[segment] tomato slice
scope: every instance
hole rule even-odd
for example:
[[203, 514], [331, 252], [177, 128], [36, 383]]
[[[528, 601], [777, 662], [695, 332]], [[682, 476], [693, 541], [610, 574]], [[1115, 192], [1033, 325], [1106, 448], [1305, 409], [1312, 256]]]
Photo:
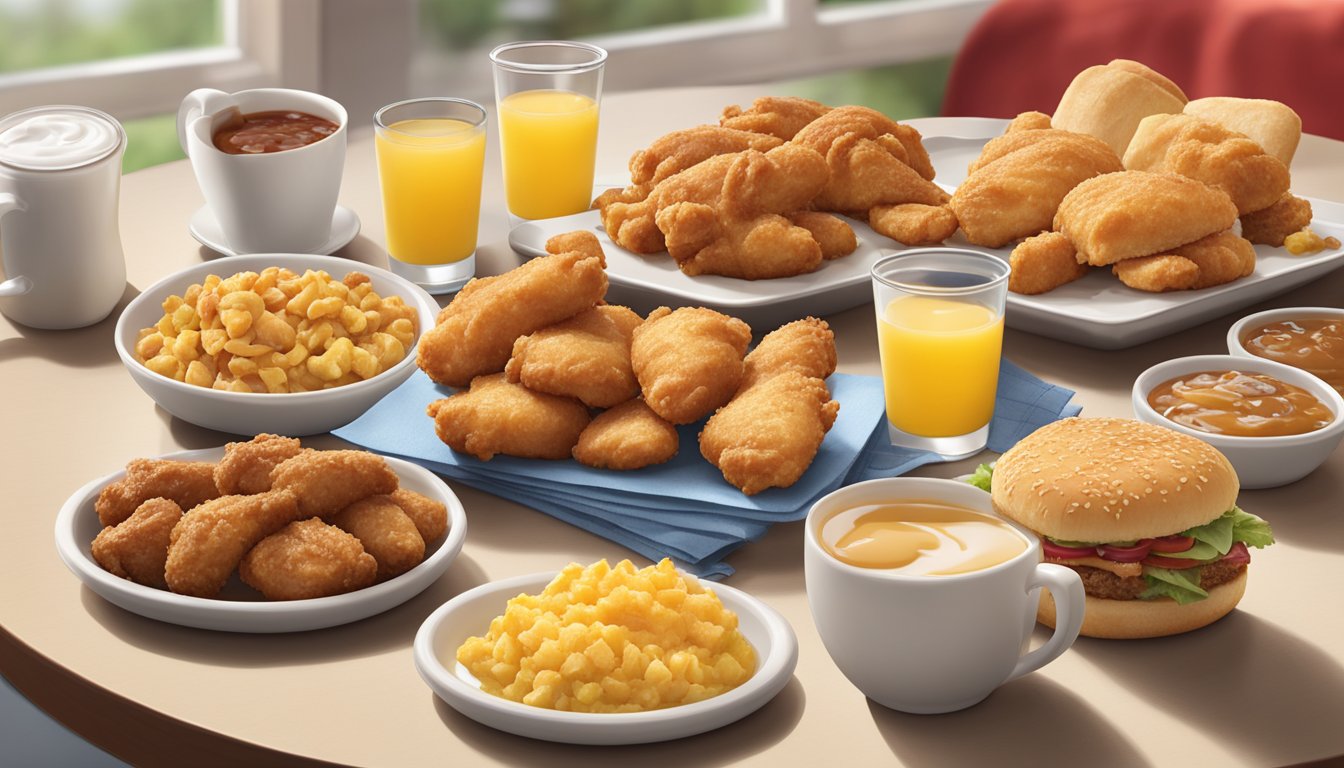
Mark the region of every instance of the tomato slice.
[[1159, 538], [1146, 540], [1153, 552], [1167, 553], [1172, 552], [1182, 552], [1188, 550], [1194, 545], [1195, 539], [1189, 536], [1173, 535]]
[[1229, 551], [1220, 561], [1232, 564], [1248, 564], [1251, 558], [1247, 546], [1242, 542], [1238, 541], [1233, 544]]
[[1142, 560], [1143, 564], [1161, 568], [1174, 569], [1183, 569], [1201, 566], [1205, 564], [1204, 562], [1192, 559], [1172, 558], [1151, 554]]
[[1042, 536], [1042, 550], [1046, 556], [1058, 559], [1071, 559], [1097, 556], [1097, 547], [1068, 547], [1057, 544]]
[[1149, 553], [1149, 546], [1143, 540], [1132, 546], [1123, 547], [1107, 544], [1102, 545], [1097, 549], [1101, 558], [1115, 562], [1129, 563], [1142, 561]]

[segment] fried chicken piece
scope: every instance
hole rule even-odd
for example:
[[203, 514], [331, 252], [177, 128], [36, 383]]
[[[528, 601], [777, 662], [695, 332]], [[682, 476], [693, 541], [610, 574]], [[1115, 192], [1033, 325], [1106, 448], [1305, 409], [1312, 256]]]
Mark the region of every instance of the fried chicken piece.
[[676, 428], [653, 412], [643, 400], [631, 400], [599, 414], [580, 435], [572, 453], [574, 459], [583, 464], [597, 468], [617, 470], [632, 470], [666, 462], [675, 456], [679, 448], [679, 438]]
[[949, 207], [909, 203], [897, 205], [877, 205], [869, 211], [868, 218], [870, 227], [880, 234], [908, 246], [923, 246], [941, 243], [956, 232], [959, 225], [956, 216]]
[[1252, 243], [1259, 243], [1279, 247], [1283, 246], [1286, 237], [1309, 226], [1313, 215], [1311, 202], [1286, 192], [1276, 203], [1259, 211], [1240, 216], [1242, 236]]
[[702, 455], [721, 470], [726, 480], [748, 496], [772, 487], [789, 487], [797, 481], [811, 464], [826, 434], [834, 423], [839, 407], [821, 380], [791, 370], [756, 383], [741, 392], [709, 419], [698, 438]]
[[658, 138], [646, 148], [635, 153], [630, 160], [631, 185], [621, 190], [609, 190], [598, 197], [593, 207], [600, 208], [612, 202], [634, 203], [645, 198], [656, 184], [711, 157], [753, 149], [764, 152], [782, 144], [783, 140], [766, 134], [718, 126], [705, 125], [674, 131]]
[[424, 560], [425, 542], [414, 522], [389, 496], [381, 495], [367, 498], [352, 504], [329, 518], [330, 523], [356, 537], [366, 552], [373, 557], [377, 564], [376, 581], [384, 581], [402, 574], [420, 564]]
[[188, 510], [205, 501], [221, 496], [214, 482], [214, 464], [209, 462], [193, 462], [163, 459], [134, 459], [127, 464], [125, 478], [105, 486], [95, 502], [95, 510], [103, 526], [116, 525], [129, 518], [142, 503], [153, 498], [164, 498], [174, 501], [180, 508]]
[[1136, 171], [1103, 174], [1078, 184], [1062, 201], [1055, 216], [1053, 228], [1068, 237], [1077, 250], [1079, 262], [1100, 266], [1131, 258], [1169, 252], [1173, 248], [1231, 228], [1237, 216], [1236, 208], [1225, 192], [1184, 176]]
[[864, 107], [850, 106], [832, 110], [805, 127], [791, 143], [811, 148], [824, 156], [831, 176], [813, 202], [813, 207], [819, 210], [842, 212], [867, 211], [877, 205], [913, 202], [939, 206], [947, 201], [948, 195], [931, 181], [934, 172], [917, 130], [890, 120], [879, 112]]
[[[1119, 159], [1105, 142], [1088, 135], [1050, 129], [1005, 134], [989, 142], [985, 149], [994, 159], [978, 167], [955, 191], [949, 204], [968, 242], [992, 248], [1001, 247], [1016, 239], [1029, 236], [1050, 228], [1061, 201], [1079, 183], [1096, 176], [1123, 170]], [[1010, 149], [1000, 155], [995, 142]]]
[[764, 336], [761, 341], [745, 358], [739, 392], [771, 377], [792, 371], [807, 377], [825, 379], [835, 372], [837, 360], [834, 334], [826, 321], [813, 317], [809, 317], [783, 325]]
[[661, 306], [652, 312], [643, 325], [636, 329], [631, 350], [632, 363], [647, 405], [662, 418], [674, 424], [684, 424], [696, 421], [728, 402], [737, 388], [743, 374], [743, 357], [751, 340], [751, 330], [745, 322], [705, 308], [682, 308], [674, 311]]
[[294, 521], [306, 517], [301, 511], [295, 494], [287, 490], [274, 490], [262, 494], [225, 496], [205, 502], [186, 513], [172, 529], [165, 567], [165, 580], [170, 590], [176, 593], [198, 597], [211, 598], [217, 595], [245, 555], [262, 540]]
[[117, 525], [104, 528], [92, 542], [91, 551], [93, 558], [102, 568], [115, 575], [146, 586], [167, 589], [164, 573], [171, 534], [174, 527], [184, 514], [174, 501], [156, 497], [142, 503], [131, 516]]
[[1289, 170], [1278, 158], [1266, 153], [1256, 142], [1217, 123], [1196, 116], [1183, 114], [1169, 115], [1151, 115], [1141, 122], [1124, 156], [1125, 169], [1181, 174], [1221, 189], [1230, 196], [1240, 215], [1264, 209], [1276, 203], [1288, 190], [1290, 181]]
[[293, 522], [258, 543], [241, 561], [239, 569], [242, 581], [262, 593], [268, 600], [295, 600], [325, 597], [349, 592], [372, 585], [376, 580], [377, 562], [365, 550], [356, 537], [317, 518]]
[[224, 455], [214, 469], [214, 481], [221, 494], [252, 494], [264, 492], [271, 489], [271, 473], [277, 465], [299, 453], [302, 449], [299, 439], [269, 434], [261, 434], [246, 442], [233, 442], [226, 444]]
[[1128, 287], [1151, 292], [1199, 289], [1217, 286], [1252, 274], [1255, 266], [1254, 246], [1248, 241], [1229, 232], [1221, 232], [1182, 246], [1170, 253], [1117, 262], [1113, 267], [1114, 272]]
[[689, 275], [711, 274], [748, 280], [788, 277], [813, 271], [823, 262], [822, 248], [809, 229], [794, 224], [785, 216], [766, 214], [743, 221], [726, 221], [709, 206], [691, 203], [679, 203], [660, 210], [657, 219], [658, 227], [667, 233], [666, 246], [683, 273]]
[[426, 544], [436, 541], [447, 531], [447, 511], [445, 505], [431, 498], [405, 488], [400, 488], [388, 496], [412, 521]]
[[607, 408], [639, 396], [639, 386], [630, 364], [630, 345], [634, 329], [643, 321], [637, 313], [623, 306], [601, 305], [584, 311], [570, 319], [519, 338], [514, 345], [513, 355], [505, 369], [508, 381], [521, 384], [534, 391], [576, 398], [591, 408]]
[[435, 326], [421, 337], [416, 362], [436, 383], [463, 388], [476, 376], [502, 371], [510, 358], [515, 339], [571, 317], [596, 304], [605, 294], [607, 283], [605, 263], [593, 232], [549, 240], [546, 247], [565, 250], [531, 260], [505, 274], [471, 280], [439, 314]]
[[820, 247], [822, 260], [827, 261], [849, 255], [857, 249], [858, 243], [857, 238], [852, 227], [838, 217], [826, 213], [814, 211], [799, 211], [786, 216], [792, 224], [807, 230]]
[[398, 489], [399, 479], [382, 456], [362, 450], [332, 450], [324, 451], [307, 450], [277, 465], [271, 476], [273, 489], [291, 491], [297, 498], [303, 517], [329, 517], [355, 502], [375, 495], [388, 494]]
[[802, 128], [829, 111], [830, 107], [813, 100], [800, 97], [786, 97], [766, 96], [755, 99], [747, 111], [735, 105], [724, 108], [720, 122], [720, 126], [770, 135], [785, 141], [792, 140]]
[[1005, 134], [1031, 130], [1048, 129], [1052, 128], [1051, 116], [1038, 111], [1027, 111], [1019, 114], [1010, 121], [1005, 129]]
[[1011, 292], [1027, 295], [1041, 294], [1084, 276], [1088, 271], [1088, 266], [1077, 261], [1076, 250], [1067, 237], [1057, 232], [1043, 232], [1023, 241], [1014, 248], [1009, 259], [1010, 271], [1008, 287]]
[[540, 459], [568, 459], [580, 435], [590, 421], [589, 410], [576, 399], [532, 391], [520, 384], [510, 383], [503, 373], [475, 378], [468, 390], [430, 403], [426, 413], [435, 420], [437, 436], [454, 450], [487, 461], [497, 454]]

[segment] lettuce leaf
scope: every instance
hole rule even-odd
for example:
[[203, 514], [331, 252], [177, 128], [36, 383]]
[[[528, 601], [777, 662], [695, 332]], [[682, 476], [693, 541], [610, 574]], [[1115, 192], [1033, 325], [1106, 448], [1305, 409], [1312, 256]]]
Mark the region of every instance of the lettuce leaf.
[[1231, 518], [1233, 526], [1232, 538], [1236, 541], [1240, 541], [1251, 547], [1262, 548], [1275, 542], [1270, 526], [1266, 521], [1235, 506], [1223, 516]]
[[993, 469], [991, 465], [987, 464], [980, 464], [967, 482], [984, 491], [989, 492], [991, 489], [991, 484]]
[[[1226, 554], [1229, 550], [1233, 542], [1233, 519], [1226, 511], [1222, 516], [1208, 523], [1184, 531], [1182, 535], [1193, 537], [1197, 542], [1195, 548], [1199, 548], [1200, 543], [1207, 545], [1204, 549], [1211, 549], [1215, 553], [1198, 559], [1205, 559]], [[1191, 557], [1183, 553], [1174, 553], [1174, 556]]]
[[1199, 587], [1200, 567], [1176, 570], [1145, 566], [1143, 572], [1143, 576], [1148, 586], [1146, 590], [1140, 595], [1141, 599], [1171, 598], [1181, 605], [1193, 603], [1208, 597], [1207, 591]]
[[[1207, 561], [1214, 561], [1226, 554], [1226, 550], [1220, 551], [1213, 545], [1197, 538], [1190, 549], [1180, 552], [1154, 552], [1153, 555], [1168, 558]], [[1228, 543], [1229, 550], [1232, 544]]]

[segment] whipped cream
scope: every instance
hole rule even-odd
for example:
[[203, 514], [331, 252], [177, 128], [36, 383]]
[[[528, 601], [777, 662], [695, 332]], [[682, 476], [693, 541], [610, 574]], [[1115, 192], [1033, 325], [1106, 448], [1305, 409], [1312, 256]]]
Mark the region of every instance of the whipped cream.
[[86, 107], [41, 107], [15, 113], [0, 120], [0, 163], [36, 170], [54, 170], [78, 167], [106, 157], [121, 145], [123, 133], [118, 123], [107, 115]]

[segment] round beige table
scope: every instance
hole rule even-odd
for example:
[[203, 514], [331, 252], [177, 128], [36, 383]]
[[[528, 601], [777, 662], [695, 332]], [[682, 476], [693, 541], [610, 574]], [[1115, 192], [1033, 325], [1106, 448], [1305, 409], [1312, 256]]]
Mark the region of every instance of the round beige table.
[[[518, 505], [452, 483], [471, 519], [467, 545], [446, 576], [418, 597], [383, 615], [345, 627], [283, 636], [233, 635], [167, 625], [119, 610], [80, 585], [56, 556], [52, 532], [56, 511], [72, 490], [136, 457], [221, 445], [231, 437], [194, 427], [159, 410], [127, 377], [112, 347], [114, 316], [96, 326], [76, 331], [34, 331], [0, 319], [0, 368], [6, 414], [0, 568], [0, 672], [33, 701], [85, 737], [132, 763], [148, 765], [295, 765], [307, 760], [363, 766], [441, 765], [695, 765], [1036, 765], [1077, 761], [1091, 766], [1287, 764], [1344, 754], [1344, 615], [1337, 585], [1344, 579], [1344, 449], [1306, 479], [1284, 489], [1242, 493], [1242, 506], [1272, 521], [1279, 544], [1256, 554], [1249, 590], [1238, 611], [1208, 629], [1168, 639], [1130, 642], [1084, 640], [1046, 669], [1009, 684], [969, 711], [943, 716], [906, 716], [870, 703], [834, 668], [813, 627], [804, 590], [800, 524], [782, 524], [729, 558], [738, 571], [728, 582], [767, 601], [790, 620], [800, 640], [800, 659], [794, 679], [770, 705], [734, 725], [696, 737], [659, 745], [598, 749], [543, 743], [496, 732], [459, 715], [434, 697], [412, 668], [411, 640], [423, 618], [451, 596], [486, 581], [630, 554], [618, 546]], [[1344, 271], [1290, 294], [1155, 342], [1122, 351], [1098, 351], [1011, 331], [1005, 339], [1006, 356], [1045, 379], [1076, 389], [1086, 416], [1129, 416], [1130, 382], [1145, 367], [1170, 357], [1223, 351], [1223, 333], [1236, 316], [1271, 306], [1341, 305]], [[167, 272], [216, 256], [190, 239], [185, 222], [202, 202], [189, 165], [179, 162], [128, 175], [123, 182], [121, 225], [128, 266], [127, 300]], [[724, 105], [749, 101], [761, 88], [718, 88], [610, 95], [603, 107], [598, 175], [619, 176], [630, 153], [666, 130], [714, 120]], [[360, 261], [385, 264], [380, 202], [370, 135], [363, 132], [351, 141], [341, 203], [359, 213], [364, 231], [339, 254]], [[1344, 201], [1344, 143], [1305, 136], [1294, 166], [1294, 189], [1300, 193]], [[486, 178], [478, 270], [497, 274], [521, 262], [509, 248], [497, 154], [492, 148]], [[873, 311], [867, 305], [831, 317], [845, 373], [878, 374]], [[921, 474], [950, 477], [970, 469], [974, 461], [926, 467]], [[328, 435], [311, 443], [340, 445]]]

